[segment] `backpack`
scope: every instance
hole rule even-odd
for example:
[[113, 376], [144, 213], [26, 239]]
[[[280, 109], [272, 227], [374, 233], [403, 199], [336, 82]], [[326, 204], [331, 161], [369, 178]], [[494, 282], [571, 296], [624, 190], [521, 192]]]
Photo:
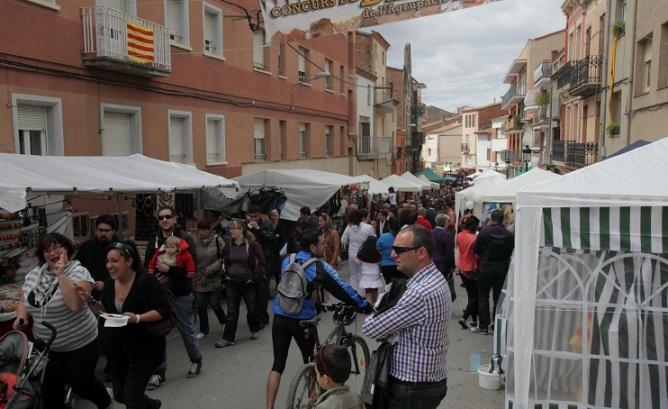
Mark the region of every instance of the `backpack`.
[[308, 285], [308, 281], [305, 274], [305, 269], [312, 264], [319, 260], [316, 258], [311, 258], [300, 265], [296, 260], [296, 254], [290, 254], [289, 262], [286, 268], [283, 272], [279, 283], [276, 289], [280, 308], [285, 314], [296, 315], [301, 311], [305, 299], [309, 297]]

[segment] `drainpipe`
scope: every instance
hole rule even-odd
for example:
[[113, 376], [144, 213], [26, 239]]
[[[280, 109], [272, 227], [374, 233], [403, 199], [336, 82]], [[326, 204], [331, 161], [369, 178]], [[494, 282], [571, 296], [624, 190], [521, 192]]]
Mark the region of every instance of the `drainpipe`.
[[606, 10], [607, 10], [604, 26], [605, 39], [604, 54], [606, 63], [604, 72], [602, 72], [602, 92], [603, 96], [602, 100], [600, 116], [601, 120], [601, 131], [599, 152], [599, 156], [602, 160], [603, 156], [607, 156], [606, 139], [606, 129], [607, 113], [609, 104], [608, 99], [609, 90], [608, 86], [613, 84], [608, 84], [610, 72], [610, 65], [615, 63], [615, 61], [610, 61], [610, 43], [612, 39], [611, 32], [611, 0], [607, 0]]
[[633, 103], [634, 82], [633, 79], [634, 65], [636, 54], [635, 55], [636, 47], [636, 30], [638, 0], [634, 0], [633, 14], [630, 20], [633, 22], [632, 29], [631, 58], [631, 62], [630, 79], [628, 83], [629, 87], [628, 94], [628, 101], [626, 113], [627, 117], [626, 136], [626, 146], [630, 145], [631, 134], [630, 136], [631, 128], [631, 122], [633, 111], [632, 107]]

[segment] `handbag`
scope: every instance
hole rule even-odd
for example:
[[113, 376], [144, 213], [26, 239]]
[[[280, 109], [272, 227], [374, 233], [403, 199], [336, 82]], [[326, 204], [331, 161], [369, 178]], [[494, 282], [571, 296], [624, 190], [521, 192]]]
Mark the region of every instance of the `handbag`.
[[372, 352], [370, 359], [367, 366], [360, 396], [367, 409], [382, 407], [380, 403], [383, 399], [381, 390], [389, 388], [390, 382], [390, 374], [393, 346], [390, 342], [385, 341], [380, 344], [378, 348]]
[[174, 319], [176, 312], [176, 300], [174, 294], [168, 289], [162, 286], [159, 287], [162, 289], [164, 295], [167, 299], [170, 306], [170, 312], [169, 317], [164, 318], [161, 320], [153, 322], [145, 322], [146, 328], [149, 335], [155, 337], [163, 337], [170, 333], [170, 332], [174, 326]]

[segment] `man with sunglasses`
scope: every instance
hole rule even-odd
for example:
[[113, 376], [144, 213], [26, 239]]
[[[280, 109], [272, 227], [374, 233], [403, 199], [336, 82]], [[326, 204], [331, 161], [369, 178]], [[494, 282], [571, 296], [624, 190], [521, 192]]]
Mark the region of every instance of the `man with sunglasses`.
[[[176, 309], [175, 324], [181, 335], [187, 352], [191, 362], [191, 366], [186, 376], [191, 378], [200, 375], [202, 363], [202, 356], [196, 336], [197, 332], [193, 323], [192, 306], [193, 308], [192, 279], [188, 277], [188, 272], [184, 267], [170, 266], [158, 260], [156, 266], [156, 276], [163, 285], [169, 283], [168, 287], [175, 296]], [[186, 241], [190, 253], [197, 266], [197, 259], [194, 240], [188, 233], [177, 226], [175, 210], [170, 207], [161, 207], [158, 211], [158, 217], [159, 230], [154, 237], [150, 238], [147, 244], [144, 262], [145, 267], [152, 258], [154, 253], [163, 246], [166, 238], [172, 236], [178, 237]], [[166, 351], [165, 360], [161, 366], [148, 382], [148, 390], [156, 389], [166, 382]]]
[[389, 409], [405, 409], [417, 407], [428, 409], [436, 409], [447, 392], [447, 371], [448, 331], [452, 305], [450, 292], [446, 280], [432, 262], [433, 248], [434, 243], [431, 233], [420, 225], [411, 225], [403, 228], [396, 236], [391, 254], [397, 265], [397, 269], [408, 277], [405, 291], [394, 305], [385, 310], [367, 317], [363, 325], [363, 334], [380, 341], [390, 340], [393, 344], [390, 371], [390, 386], [382, 391], [384, 399], [387, 403]]

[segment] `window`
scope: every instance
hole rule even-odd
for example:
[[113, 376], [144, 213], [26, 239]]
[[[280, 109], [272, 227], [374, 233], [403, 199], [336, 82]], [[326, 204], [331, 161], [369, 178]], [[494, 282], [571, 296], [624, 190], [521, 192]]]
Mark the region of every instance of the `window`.
[[333, 135], [334, 131], [333, 126], [329, 125], [325, 125], [324, 129], [325, 143], [325, 155], [330, 156], [333, 154]]
[[649, 92], [651, 83], [652, 57], [652, 39], [651, 35], [639, 41], [638, 46], [639, 65], [637, 70], [638, 76], [638, 81], [636, 91], [638, 93], [645, 93]]
[[344, 65], [340, 65], [339, 72], [340, 92], [342, 95], [345, 91], [345, 69]]
[[286, 52], [285, 43], [280, 43], [278, 46], [278, 75], [281, 76], [285, 76], [286, 74]]
[[221, 9], [215, 7], [206, 3], [203, 3], [204, 20], [203, 36], [203, 51], [204, 55], [223, 57], [223, 31], [222, 27], [223, 15]]
[[[101, 6], [115, 9], [115, 10], [132, 15], [136, 15], [136, 0], [96, 0], [95, 3], [96, 6]], [[50, 3], [55, 3], [55, 1], [51, 0]], [[45, 0], [40, 0], [41, 2], [45, 2]]]
[[62, 103], [60, 98], [45, 97], [20, 94], [12, 94], [12, 101], [11, 105], [14, 127], [15, 152], [20, 154], [43, 155], [64, 155], [64, 144], [62, 118]]
[[253, 68], [256, 69], [266, 71], [268, 68], [267, 63], [267, 59], [265, 53], [268, 48], [265, 44], [265, 33], [262, 31], [257, 31], [253, 33]]
[[664, 87], [668, 86], [668, 23], [664, 23], [661, 27], [661, 34], [659, 54], [659, 63], [658, 86], [660, 87]]
[[193, 163], [192, 146], [192, 133], [191, 112], [168, 111], [169, 125], [169, 160], [173, 162], [190, 164]]
[[[331, 74], [333, 73], [333, 61], [328, 59], [325, 59], [325, 65], [324, 67], [325, 71]], [[333, 90], [333, 79], [332, 75], [329, 75], [331, 76], [325, 77], [325, 89], [329, 90]]]
[[619, 0], [617, 1], [617, 5], [616, 14], [617, 14], [615, 22], [625, 22], [626, 8], [627, 4], [627, 0]]
[[308, 152], [309, 150], [309, 137], [310, 125], [305, 123], [299, 123], [299, 159], [307, 159], [309, 156]]
[[347, 141], [345, 128], [344, 126], [340, 126], [339, 133], [339, 137], [340, 151], [342, 156], [346, 151], [346, 139]]
[[299, 47], [298, 62], [298, 81], [302, 82], [306, 82], [309, 77], [308, 67], [307, 63], [309, 51], [303, 47]]
[[102, 136], [101, 137], [103, 156], [123, 156], [141, 152], [141, 125], [140, 116], [141, 112], [138, 107], [115, 105], [102, 104], [101, 109]]
[[212, 164], [226, 162], [225, 137], [225, 120], [224, 116], [207, 114], [206, 117], [206, 164]]
[[372, 102], [372, 89], [371, 85], [367, 85], [366, 96], [366, 102], [367, 106], [371, 106]]
[[260, 118], [254, 118], [254, 157], [256, 161], [264, 161], [266, 158], [266, 127], [268, 120]]
[[181, 0], [165, 0], [165, 24], [169, 32], [172, 42], [186, 46], [189, 46], [189, 17], [188, 8], [189, 2]]
[[286, 160], [287, 158], [287, 128], [286, 121], [282, 120], [279, 121], [280, 143], [280, 159], [282, 160]]
[[370, 118], [362, 115], [359, 119], [359, 138], [360, 140], [358, 149], [358, 153], [363, 154], [367, 154], [371, 153], [371, 147]]

